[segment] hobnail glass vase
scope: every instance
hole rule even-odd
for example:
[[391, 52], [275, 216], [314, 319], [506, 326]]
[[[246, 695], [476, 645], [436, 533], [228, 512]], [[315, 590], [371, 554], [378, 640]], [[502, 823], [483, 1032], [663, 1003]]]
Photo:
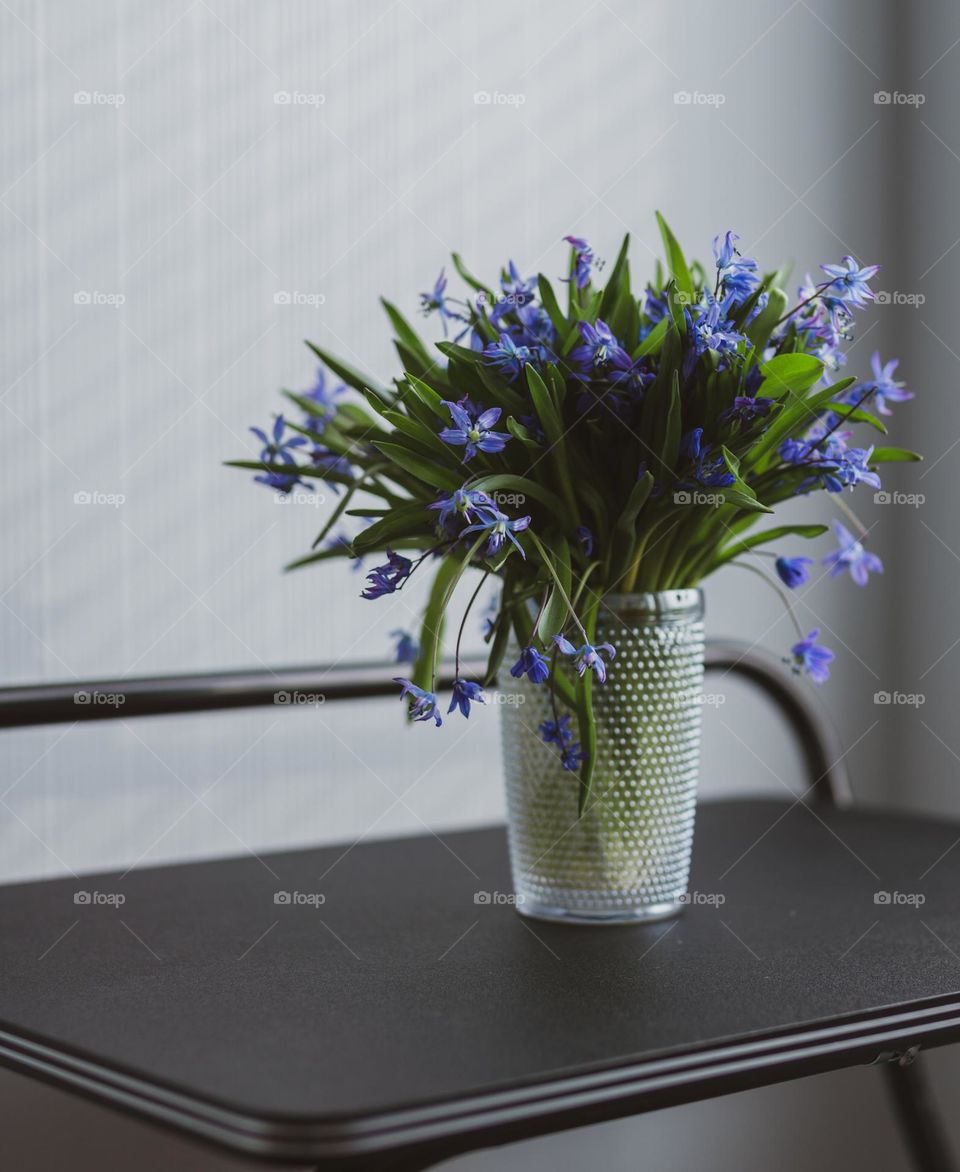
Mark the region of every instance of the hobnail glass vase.
[[578, 818], [579, 775], [561, 769], [558, 749], [545, 744], [537, 733], [540, 723], [553, 717], [547, 688], [524, 680], [508, 682], [514, 703], [502, 705], [502, 733], [507, 792], [509, 841], [517, 910], [528, 916], [579, 923], [622, 923], [666, 918], [682, 910], [687, 890], [693, 835], [699, 762], [704, 660], [703, 594], [697, 589], [606, 596], [599, 611], [595, 643], [610, 642], [617, 648], [605, 685], [592, 687], [596, 729], [596, 765], [585, 812]]

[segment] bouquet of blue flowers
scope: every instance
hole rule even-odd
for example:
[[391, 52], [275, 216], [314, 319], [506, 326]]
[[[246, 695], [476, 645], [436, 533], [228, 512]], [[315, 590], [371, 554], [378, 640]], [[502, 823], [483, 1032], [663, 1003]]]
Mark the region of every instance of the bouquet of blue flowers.
[[[487, 620], [489, 659], [485, 679], [467, 679], [459, 671], [464, 612], [456, 642], [456, 678], [448, 711], [468, 715], [498, 671], [512, 636], [520, 650], [509, 671], [550, 689], [554, 717], [540, 731], [567, 769], [579, 772], [582, 800], [590, 789], [594, 736], [591, 687], [604, 682], [616, 648], [594, 642], [598, 610], [605, 594], [687, 589], [730, 562], [763, 574], [759, 554], [773, 559], [768, 581], [785, 594], [807, 581], [813, 559], [761, 549], [784, 539], [812, 539], [828, 530], [824, 524], [754, 525], [783, 501], [820, 491], [831, 494], [853, 528], [834, 522], [838, 546], [823, 562], [862, 586], [882, 564], [862, 543], [866, 533], [842, 497], [861, 483], [879, 489], [878, 465], [920, 458], [910, 451], [851, 439], [853, 426], [885, 434], [890, 405], [913, 397], [894, 376], [896, 364], [873, 357], [871, 379], [837, 378], [855, 314], [875, 297], [868, 283], [878, 269], [847, 257], [803, 285], [791, 309], [783, 272], [765, 273], [738, 251], [735, 233], [716, 238], [711, 268], [688, 262], [668, 225], [657, 215], [667, 262], [638, 295], [632, 284], [627, 239], [601, 284], [601, 265], [585, 240], [571, 236], [568, 269], [556, 287], [544, 275], [524, 277], [510, 261], [494, 287], [475, 277], [456, 254], [451, 260], [466, 289], [459, 299], [449, 293], [444, 272], [420, 301], [423, 313], [439, 317], [445, 337], [432, 351], [394, 305], [384, 301], [403, 373], [388, 387], [311, 344], [325, 367], [312, 391], [284, 394], [301, 419], [278, 414], [269, 432], [251, 428], [261, 446], [259, 459], [231, 461], [282, 494], [318, 479], [335, 489], [339, 500], [309, 552], [289, 568], [340, 558], [383, 557], [367, 574], [362, 597], [370, 601], [403, 589], [415, 573], [433, 573], [419, 639], [396, 631], [398, 659], [413, 662], [408, 678], [397, 679], [413, 720], [443, 722], [436, 684], [445, 615], [459, 581], [472, 569], [482, 575], [466, 609], [468, 613], [491, 575], [499, 579], [499, 604]], [[819, 683], [827, 678], [833, 653], [800, 628], [789, 662]], [[343, 532], [348, 517], [358, 531]]]

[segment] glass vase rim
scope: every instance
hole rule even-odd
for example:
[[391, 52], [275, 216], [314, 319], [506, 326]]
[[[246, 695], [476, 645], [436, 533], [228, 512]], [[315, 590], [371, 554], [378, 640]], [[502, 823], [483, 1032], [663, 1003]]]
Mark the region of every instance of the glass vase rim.
[[598, 618], [602, 618], [604, 610], [622, 620], [627, 616], [636, 621], [695, 621], [703, 618], [704, 610], [704, 593], [700, 587], [644, 592], [611, 592], [603, 597]]

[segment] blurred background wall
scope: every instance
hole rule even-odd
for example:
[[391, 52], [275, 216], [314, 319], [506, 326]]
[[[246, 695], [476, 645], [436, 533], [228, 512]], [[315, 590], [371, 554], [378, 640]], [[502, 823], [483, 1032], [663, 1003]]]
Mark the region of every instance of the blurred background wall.
[[[872, 351], [895, 357], [921, 401], [897, 410], [895, 440], [927, 451], [927, 465], [888, 472], [888, 489], [924, 494], [924, 505], [878, 504], [862, 489], [856, 503], [888, 570], [862, 594], [850, 581], [817, 581], [798, 603], [804, 628], [821, 626], [839, 661], [823, 696], [842, 732], [859, 797], [955, 812], [959, 746], [951, 717], [958, 669], [956, 476], [960, 407], [952, 394], [960, 346], [951, 325], [958, 260], [956, 95], [960, 15], [951, 3], [833, 0], [669, 4], [558, 0], [459, 6], [428, 0], [120, 3], [10, 0], [0, 7], [2, 82], [2, 427], [0, 683], [67, 680], [225, 667], [385, 659], [390, 630], [414, 626], [421, 595], [359, 602], [360, 578], [341, 565], [282, 576], [279, 567], [309, 546], [325, 508], [284, 504], [220, 461], [256, 454], [248, 424], [264, 425], [280, 404], [277, 388], [307, 389], [317, 366], [301, 340], [308, 337], [386, 380], [398, 371], [376, 298], [383, 293], [410, 316], [454, 248], [487, 274], [510, 256], [524, 272], [562, 273], [565, 233], [583, 235], [607, 258], [630, 230], [636, 281], [660, 252], [653, 211], [662, 208], [689, 253], [709, 259], [712, 236], [732, 227], [763, 267], [793, 260], [797, 278], [846, 253], [880, 263], [885, 302], [861, 317], [848, 372], [867, 375]], [[495, 712], [438, 732], [403, 728], [395, 703], [345, 709], [280, 710], [3, 734], [0, 880], [476, 824], [502, 817]], [[877, 1168], [903, 1167], [873, 1072], [828, 1077], [466, 1161], [463, 1167], [579, 1167], [596, 1147], [611, 1168], [763, 1165], [809, 1166], [811, 1153], [788, 1139], [814, 1122], [832, 1140], [815, 1159], [838, 1169], [853, 1149]], [[801, 785], [796, 755], [757, 700], [723, 681], [724, 704], [708, 711], [703, 786], [710, 794]], [[751, 576], [731, 570], [708, 584], [708, 632], [785, 648], [794, 639], [776, 598]], [[925, 694], [923, 708], [875, 704], [877, 691]], [[9, 1091], [16, 1116], [54, 1107]]]

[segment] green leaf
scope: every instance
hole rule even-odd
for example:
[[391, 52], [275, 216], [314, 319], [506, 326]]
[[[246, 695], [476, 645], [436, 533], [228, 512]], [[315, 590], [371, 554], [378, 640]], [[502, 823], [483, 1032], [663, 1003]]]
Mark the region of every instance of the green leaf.
[[720, 550], [707, 572], [711, 572], [729, 560], [759, 545], [775, 541], [785, 536], [797, 536], [809, 539], [817, 537], [828, 531], [828, 526], [821, 524], [790, 524], [776, 527], [753, 534]]
[[766, 362], [761, 363], [759, 368], [763, 379], [760, 390], [768, 397], [781, 398], [788, 394], [803, 394], [822, 377], [824, 366], [822, 361], [811, 355], [799, 353], [778, 354]]
[[676, 281], [679, 290], [691, 298], [694, 296], [694, 284], [685, 258], [678, 242], [661, 214], [657, 211], [656, 216], [664, 246], [669, 270], [672, 276]]
[[768, 301], [766, 306], [746, 329], [745, 333], [757, 354], [762, 354], [777, 323], [785, 313], [788, 302], [787, 294], [780, 288], [773, 287], [768, 290]]
[[679, 372], [674, 369], [670, 403], [668, 410], [660, 456], [662, 464], [671, 471], [675, 468], [679, 454], [682, 420], [682, 408], [679, 385]]
[[495, 296], [492, 290], [477, 279], [466, 266], [458, 253], [454, 252], [452, 255], [452, 259], [455, 269], [463, 280], [476, 291], [483, 293], [491, 303], [495, 301]]
[[627, 502], [614, 527], [614, 543], [611, 564], [610, 581], [617, 582], [626, 571], [636, 540], [636, 523], [638, 515], [645, 504], [653, 487], [654, 478], [648, 470], [635, 484], [628, 497]]
[[664, 317], [657, 323], [634, 350], [631, 355], [634, 360], [649, 354], [656, 354], [662, 345], [670, 324], [669, 318]]
[[875, 447], [870, 459], [870, 464], [902, 462], [914, 462], [921, 461], [925, 458], [920, 454], [910, 450], [896, 447]]
[[538, 452], [542, 450], [542, 445], [530, 435], [529, 431], [513, 417], [509, 416], [506, 421], [507, 430], [527, 447], [531, 450]]
[[562, 421], [552, 395], [538, 372], [531, 366], [526, 366], [527, 386], [537, 415], [549, 443], [558, 444], [564, 435]]
[[416, 537], [421, 539], [425, 545], [429, 545], [431, 540], [432, 514], [428, 513], [421, 503], [411, 503], [397, 507], [381, 520], [375, 522], [354, 538], [352, 544], [358, 555], [386, 549], [401, 537], [410, 538]]
[[599, 309], [599, 316], [611, 325], [615, 310], [622, 300], [629, 295], [628, 278], [628, 257], [630, 237], [628, 232], [624, 238], [616, 260], [603, 292]]
[[413, 453], [397, 442], [375, 441], [373, 446], [391, 461], [417, 478], [427, 491], [440, 489], [451, 491], [462, 486], [463, 476], [452, 470], [441, 467], [426, 457]]
[[384, 404], [389, 405], [393, 399], [392, 393], [365, 374], [361, 373], [308, 340], [306, 343], [313, 352], [326, 366], [344, 382], [355, 389], [362, 391], [369, 390]]
[[411, 675], [412, 681], [421, 688], [431, 689], [436, 668], [442, 633], [443, 620], [454, 589], [483, 542], [487, 540], [486, 534], [481, 534], [465, 554], [458, 556], [448, 555], [443, 558], [433, 581], [421, 628], [420, 650]]
[[[507, 473], [497, 473], [483, 476], [471, 483], [470, 487], [491, 493], [509, 492], [531, 498], [546, 507], [555, 519], [563, 516], [563, 506], [559, 497], [553, 492], [537, 482], [527, 478]], [[516, 506], [522, 509], [524, 505]]]
[[416, 356], [419, 365], [426, 370], [433, 365], [433, 360], [420, 337], [403, 316], [389, 301], [381, 297], [381, 302], [390, 320], [398, 340], [402, 343], [406, 350]]
[[535, 633], [545, 647], [553, 635], [561, 632], [567, 623], [568, 613], [567, 600], [572, 590], [572, 576], [569, 545], [564, 538], [560, 537], [553, 541], [549, 547], [553, 567], [562, 589], [559, 589], [556, 583], [552, 587]]
[[571, 327], [569, 321], [563, 313], [549, 280], [541, 273], [538, 277], [538, 285], [541, 301], [561, 341], [565, 340], [567, 334]]

